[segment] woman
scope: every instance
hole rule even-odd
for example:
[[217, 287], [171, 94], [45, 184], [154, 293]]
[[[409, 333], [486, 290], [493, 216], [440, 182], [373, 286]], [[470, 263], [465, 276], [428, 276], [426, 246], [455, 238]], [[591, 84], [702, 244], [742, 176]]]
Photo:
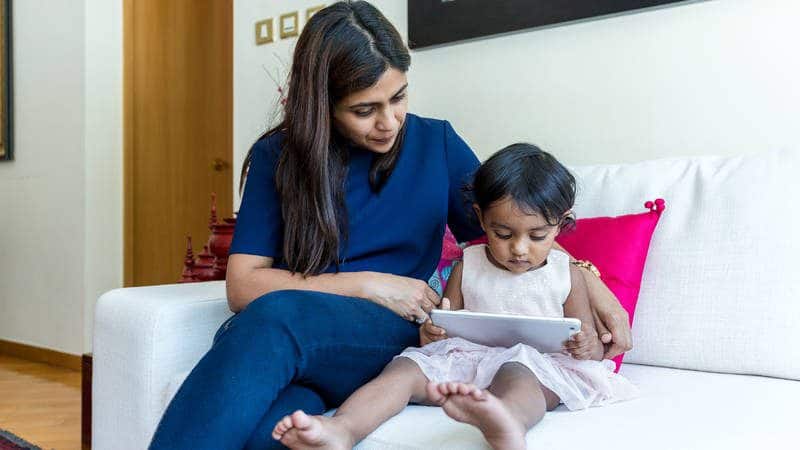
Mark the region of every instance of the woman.
[[[236, 314], [222, 325], [211, 348], [187, 378], [166, 411], [153, 438], [150, 449], [258, 449], [282, 447], [270, 435], [277, 420], [299, 408], [314, 415], [341, 403], [349, 394], [379, 373], [395, 354], [418, 342], [418, 325], [441, 300], [426, 283], [438, 263], [445, 223], [460, 241], [475, 239], [482, 233], [478, 224], [470, 222], [460, 189], [479, 165], [476, 156], [447, 122], [407, 114], [409, 53], [394, 27], [369, 3], [338, 2], [314, 15], [303, 30], [295, 50], [283, 121], [258, 141], [247, 156], [249, 170], [228, 266], [227, 289], [229, 306]], [[627, 316], [608, 289], [587, 271], [586, 278], [599, 332], [609, 344], [607, 358], [631, 348]]]

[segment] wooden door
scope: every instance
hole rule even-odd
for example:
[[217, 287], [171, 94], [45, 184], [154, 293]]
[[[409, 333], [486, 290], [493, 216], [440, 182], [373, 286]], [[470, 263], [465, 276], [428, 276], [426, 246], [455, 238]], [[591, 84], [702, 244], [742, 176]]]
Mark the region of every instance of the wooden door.
[[218, 216], [229, 217], [232, 212], [232, 159], [233, 37], [233, 0], [124, 0], [124, 38], [125, 286], [173, 283], [180, 278], [186, 246], [185, 235], [192, 235], [196, 253], [209, 236], [208, 221], [211, 192], [217, 193]]

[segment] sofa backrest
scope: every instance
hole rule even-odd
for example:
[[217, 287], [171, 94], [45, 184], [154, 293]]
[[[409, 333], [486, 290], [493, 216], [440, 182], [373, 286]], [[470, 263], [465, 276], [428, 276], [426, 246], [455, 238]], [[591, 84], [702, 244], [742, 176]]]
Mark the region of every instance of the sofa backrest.
[[709, 371], [762, 375], [800, 380], [800, 284], [798, 280], [800, 248], [800, 151], [779, 151], [739, 157], [701, 157], [668, 159], [629, 164], [571, 167], [578, 180], [578, 200], [575, 208], [578, 217], [611, 216], [641, 211], [643, 201], [663, 197], [668, 205], [652, 238], [633, 326], [634, 349], [626, 355], [626, 362]]

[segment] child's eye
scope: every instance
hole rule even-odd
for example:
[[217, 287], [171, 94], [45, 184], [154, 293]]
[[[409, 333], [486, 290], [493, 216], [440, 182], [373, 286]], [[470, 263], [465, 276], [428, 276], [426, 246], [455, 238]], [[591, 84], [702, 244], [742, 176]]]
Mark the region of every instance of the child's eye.
[[547, 236], [532, 236], [534, 235], [530, 236], [531, 240], [536, 241], [541, 241], [545, 240]]
[[369, 116], [372, 112], [372, 110], [371, 109], [368, 109], [364, 110], [355, 110], [354, 112], [357, 116], [361, 117], [365, 117]]
[[497, 233], [495, 233], [498, 238], [503, 240], [507, 240], [511, 238], [513, 236], [511, 235], [504, 235]]

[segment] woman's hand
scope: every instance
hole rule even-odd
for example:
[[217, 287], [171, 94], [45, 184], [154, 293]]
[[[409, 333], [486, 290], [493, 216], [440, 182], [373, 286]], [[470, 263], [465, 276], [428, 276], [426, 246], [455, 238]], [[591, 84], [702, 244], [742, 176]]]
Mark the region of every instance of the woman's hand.
[[369, 299], [391, 310], [404, 319], [416, 322], [421, 324], [428, 320], [428, 313], [441, 303], [438, 295], [426, 282], [412, 278], [376, 272], [368, 272], [368, 277], [362, 288], [363, 292], [361, 297]]
[[586, 281], [589, 298], [594, 318], [595, 326], [600, 339], [605, 348], [604, 359], [610, 359], [630, 350], [632, 346], [631, 332], [628, 314], [621, 306], [617, 298], [598, 277], [585, 269], [581, 269]]
[[[432, 320], [428, 319], [420, 328], [420, 347], [424, 346], [432, 342], [447, 339], [446, 329], [433, 325]], [[441, 309], [446, 310], [450, 310], [450, 303], [447, 298], [443, 298], [441, 304]]]

